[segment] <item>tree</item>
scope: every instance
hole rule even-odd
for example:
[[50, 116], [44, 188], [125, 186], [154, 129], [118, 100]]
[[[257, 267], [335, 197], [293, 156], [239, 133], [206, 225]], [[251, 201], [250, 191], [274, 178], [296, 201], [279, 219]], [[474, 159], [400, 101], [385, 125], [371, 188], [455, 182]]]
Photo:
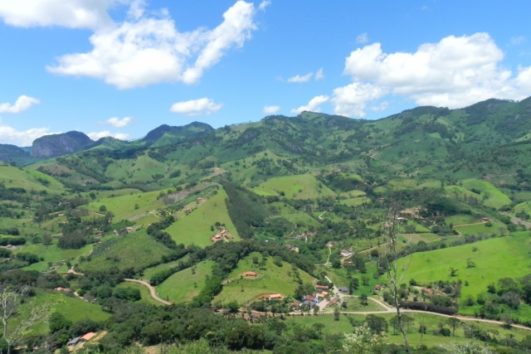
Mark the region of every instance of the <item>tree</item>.
[[343, 343], [343, 349], [346, 353], [361, 354], [368, 353], [372, 352], [374, 348], [380, 345], [381, 340], [381, 336], [375, 333], [365, 324], [354, 328], [353, 333], [346, 333]]
[[396, 260], [398, 259], [399, 255], [397, 246], [398, 240], [398, 225], [397, 221], [398, 215], [398, 209], [395, 207], [390, 209], [387, 222], [384, 225], [388, 240], [388, 257], [384, 258], [388, 261], [387, 267], [388, 285], [390, 289], [393, 303], [396, 310], [397, 324], [402, 335], [406, 352], [409, 352], [409, 346], [406, 329], [402, 320], [402, 314], [400, 308], [400, 282], [401, 278]]
[[2, 334], [7, 346], [7, 354], [11, 354], [11, 347], [12, 347], [19, 343], [27, 329], [44, 317], [46, 310], [44, 307], [34, 307], [28, 317], [21, 319], [16, 326], [10, 327], [8, 322], [11, 317], [15, 315], [22, 298], [26, 292], [24, 288], [20, 290], [15, 290], [8, 287], [4, 287], [0, 289], [0, 314], [2, 322], [3, 330]]
[[448, 325], [452, 330], [452, 336], [455, 336], [455, 331], [457, 328], [461, 323], [461, 322], [458, 318], [452, 317], [451, 317], [447, 319], [447, 323]]
[[336, 306], [334, 310], [334, 319], [335, 321], [339, 321], [340, 317], [340, 312], [339, 307]]

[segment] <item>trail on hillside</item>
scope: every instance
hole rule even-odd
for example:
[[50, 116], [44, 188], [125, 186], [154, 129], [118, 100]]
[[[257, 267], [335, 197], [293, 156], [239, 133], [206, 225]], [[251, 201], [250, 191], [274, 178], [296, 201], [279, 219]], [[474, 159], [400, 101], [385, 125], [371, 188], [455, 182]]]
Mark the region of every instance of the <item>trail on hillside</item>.
[[142, 280], [126, 278], [125, 281], [140, 284], [148, 288], [151, 297], [156, 301], [165, 305], [172, 305], [172, 303], [163, 299], [159, 297], [156, 291], [156, 290], [157, 289], [147, 282]]

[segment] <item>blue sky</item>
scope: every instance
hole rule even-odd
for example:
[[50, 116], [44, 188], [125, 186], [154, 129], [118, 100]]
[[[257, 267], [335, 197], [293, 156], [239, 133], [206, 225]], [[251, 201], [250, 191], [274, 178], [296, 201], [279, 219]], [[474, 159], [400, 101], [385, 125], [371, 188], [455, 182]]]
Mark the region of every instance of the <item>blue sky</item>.
[[492, 97], [518, 100], [531, 95], [531, 28], [528, 24], [531, 3], [523, 1], [339, 1], [306, 0], [272, 1], [184, 0], [175, 1], [151, 0], [0, 0], [0, 142], [26, 145], [40, 135], [71, 130], [85, 131], [95, 138], [108, 135], [129, 139], [139, 138], [160, 124], [182, 125], [194, 121], [202, 121], [215, 126], [258, 120], [270, 113], [294, 115], [303, 109], [370, 119], [379, 118], [418, 105], [460, 107]]

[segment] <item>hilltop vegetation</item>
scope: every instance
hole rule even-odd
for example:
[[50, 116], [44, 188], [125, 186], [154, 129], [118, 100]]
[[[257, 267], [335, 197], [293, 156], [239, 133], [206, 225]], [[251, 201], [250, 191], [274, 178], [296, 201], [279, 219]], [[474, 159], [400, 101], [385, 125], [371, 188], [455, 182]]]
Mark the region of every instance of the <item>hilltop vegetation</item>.
[[[43, 309], [45, 321], [29, 326], [20, 342], [63, 348], [68, 340], [88, 329], [109, 333], [100, 341], [101, 349], [114, 354], [133, 344], [175, 343], [187, 347], [205, 343], [187, 343], [202, 338], [221, 350], [270, 350], [276, 353], [291, 353], [296, 347], [309, 353], [335, 347], [339, 352], [346, 341], [342, 334], [370, 327], [371, 334], [383, 333], [382, 352], [393, 352], [399, 343], [390, 313], [378, 301], [392, 302], [386, 274], [395, 261], [401, 270], [400, 301], [404, 307], [487, 318], [526, 325], [531, 323], [529, 254], [531, 219], [531, 98], [520, 102], [489, 100], [458, 111], [424, 106], [376, 121], [357, 120], [307, 111], [296, 117], [271, 116], [257, 122], [214, 129], [205, 124], [193, 123], [183, 127], [160, 126], [140, 140], [125, 142], [109, 139], [78, 144], [72, 153], [59, 149], [62, 137], [44, 139], [54, 157], [46, 160], [17, 151], [0, 169], [0, 284], [20, 295], [20, 310], [13, 323], [22, 323], [29, 309]], [[494, 350], [508, 348], [530, 349], [523, 332], [505, 328], [494, 335], [494, 324], [461, 327], [453, 331], [438, 317], [414, 314], [415, 326], [408, 329], [415, 352], [448, 352], [438, 347], [451, 336], [454, 343], [465, 343], [467, 339]], [[292, 311], [317, 314], [303, 319], [260, 320], [269, 313], [286, 315]], [[340, 312], [359, 311], [383, 311], [382, 318], [362, 317], [348, 320]], [[389, 253], [388, 225], [397, 225], [397, 254]], [[312, 299], [327, 295], [332, 305], [317, 309]], [[336, 287], [342, 288], [347, 300], [335, 299]]]

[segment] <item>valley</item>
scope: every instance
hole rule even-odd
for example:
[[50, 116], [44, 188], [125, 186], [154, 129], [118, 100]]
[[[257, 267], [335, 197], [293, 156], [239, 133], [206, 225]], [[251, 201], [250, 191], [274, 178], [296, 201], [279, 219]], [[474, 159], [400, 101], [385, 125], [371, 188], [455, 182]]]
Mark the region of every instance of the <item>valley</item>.
[[[126, 348], [198, 345], [203, 341], [228, 349], [289, 354], [296, 346], [313, 353], [348, 342], [350, 332], [374, 337], [384, 353], [404, 343], [396, 315], [396, 302], [402, 310], [409, 345], [420, 354], [437, 350], [451, 339], [454, 344], [472, 343], [503, 352], [513, 347], [528, 351], [531, 325], [531, 140], [531, 98], [517, 102], [491, 99], [457, 111], [424, 106], [372, 122], [306, 111], [295, 117], [269, 116], [258, 122], [215, 128], [197, 122], [181, 127], [160, 126], [141, 139], [127, 142], [107, 138], [92, 142], [83, 137], [71, 147], [63, 145], [79, 134], [45, 139], [45, 149], [28, 160], [28, 155], [12, 155], [0, 167], [0, 280], [4, 290], [16, 295], [18, 308], [8, 322], [18, 346], [48, 343], [55, 349], [68, 348], [68, 341], [88, 333], [99, 334], [84, 345], [117, 354]], [[513, 129], [517, 115], [519, 129]]]

